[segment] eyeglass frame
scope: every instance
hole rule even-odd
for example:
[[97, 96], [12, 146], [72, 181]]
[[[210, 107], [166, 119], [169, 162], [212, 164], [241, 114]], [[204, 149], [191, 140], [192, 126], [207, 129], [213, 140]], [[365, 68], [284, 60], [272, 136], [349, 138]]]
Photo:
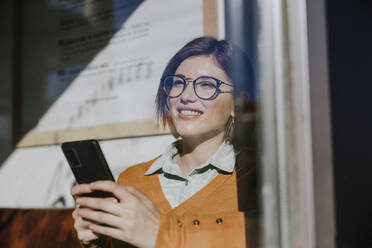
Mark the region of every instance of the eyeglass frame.
[[[233, 91], [222, 91], [220, 88], [221, 85], [224, 84], [234, 88], [234, 86], [214, 77], [210, 76], [206, 76], [204, 75], [200, 76], [193, 80], [190, 78], [186, 78], [184, 75], [180, 74], [176, 74], [174, 75], [168, 75], [164, 77], [161, 79], [162, 83], [162, 88], [167, 96], [170, 98], [176, 98], [182, 95], [186, 88], [188, 83], [187, 81], [191, 82], [192, 80], [193, 85], [193, 89], [195, 94], [199, 99], [206, 100], [214, 100], [219, 94], [224, 93], [233, 93]], [[196, 91], [196, 81], [202, 78], [207, 78], [215, 80], [217, 82], [217, 86], [215, 88], [215, 92], [211, 97], [207, 98], [203, 98], [198, 95]], [[170, 77], [177, 77], [183, 80], [184, 83], [182, 91], [176, 96], [170, 96], [167, 92], [165, 88], [165, 80]]]

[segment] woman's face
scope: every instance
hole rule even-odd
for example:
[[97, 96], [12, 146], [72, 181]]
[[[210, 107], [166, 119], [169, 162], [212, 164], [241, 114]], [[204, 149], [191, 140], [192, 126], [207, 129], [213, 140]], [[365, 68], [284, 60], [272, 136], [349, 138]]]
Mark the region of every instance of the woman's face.
[[[219, 135], [223, 136], [225, 132], [225, 128], [228, 120], [231, 115], [234, 116], [234, 106], [232, 93], [222, 93], [212, 100], [203, 100], [197, 97], [194, 92], [193, 85], [191, 81], [201, 76], [211, 76], [224, 82], [230, 84], [232, 84], [230, 80], [224, 71], [217, 63], [213, 57], [207, 56], [193, 56], [195, 57], [190, 57], [183, 61], [176, 70], [175, 74], [180, 74], [187, 78], [188, 85], [181, 95], [175, 98], [169, 98], [170, 116], [176, 132], [183, 138], [192, 137], [199, 137], [210, 138]], [[232, 87], [223, 84], [219, 87], [223, 91], [232, 91]]]

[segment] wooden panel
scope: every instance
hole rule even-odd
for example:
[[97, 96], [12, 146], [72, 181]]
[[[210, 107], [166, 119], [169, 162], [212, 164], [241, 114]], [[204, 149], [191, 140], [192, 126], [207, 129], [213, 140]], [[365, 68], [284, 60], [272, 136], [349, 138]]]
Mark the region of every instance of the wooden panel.
[[218, 38], [218, 17], [217, 4], [217, 0], [204, 0], [203, 3], [203, 15], [204, 35], [207, 36], [211, 36], [217, 38]]
[[96, 126], [76, 128], [61, 130], [46, 132], [33, 132], [26, 134], [22, 140], [17, 145], [17, 147], [23, 147], [47, 145], [59, 144], [63, 142], [68, 141], [87, 139], [96, 139], [100, 140], [132, 137], [149, 136], [166, 134], [170, 133], [169, 129], [163, 128], [154, 120], [141, 120], [143, 121], [138, 121], [123, 123], [115, 123]]
[[0, 209], [0, 247], [13, 248], [27, 248], [52, 247], [56, 248], [75, 247], [80, 247], [80, 243], [73, 228], [72, 209], [60, 209], [56, 210], [48, 209]]

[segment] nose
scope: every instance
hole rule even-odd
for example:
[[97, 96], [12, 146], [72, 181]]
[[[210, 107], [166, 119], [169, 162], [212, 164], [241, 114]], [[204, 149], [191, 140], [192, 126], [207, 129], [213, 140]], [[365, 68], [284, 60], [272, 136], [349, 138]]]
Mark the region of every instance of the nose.
[[193, 87], [193, 82], [191, 81], [187, 81], [186, 84], [185, 88], [181, 95], [181, 101], [184, 102], [195, 102], [197, 100], [197, 96], [195, 94]]

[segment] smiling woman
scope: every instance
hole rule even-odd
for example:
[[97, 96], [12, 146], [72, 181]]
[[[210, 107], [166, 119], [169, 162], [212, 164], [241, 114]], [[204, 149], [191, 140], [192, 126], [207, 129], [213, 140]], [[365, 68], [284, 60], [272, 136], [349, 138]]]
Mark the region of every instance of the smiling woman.
[[[84, 246], [139, 247], [247, 247], [257, 247], [257, 203], [255, 187], [256, 178], [254, 156], [241, 147], [237, 146], [234, 141], [234, 120], [238, 114], [238, 108], [234, 99], [244, 87], [237, 87], [242, 84], [233, 73], [232, 45], [227, 41], [202, 36], [186, 44], [170, 61], [164, 71], [159, 85], [156, 102], [158, 118], [162, 120], [164, 125], [169, 125], [177, 141], [172, 144], [158, 157], [151, 161], [133, 166], [123, 172], [117, 182], [101, 181], [90, 184], [74, 186], [71, 191], [76, 200], [77, 206], [73, 215], [78, 236]], [[95, 190], [112, 192], [116, 198], [99, 199], [81, 196]]]
[[[178, 94], [178, 97], [169, 97], [169, 112], [171, 124], [178, 135], [190, 142], [202, 144], [205, 140], [214, 141], [218, 146], [222, 143], [227, 122], [230, 116], [233, 118], [235, 114], [232, 94], [224, 94], [218, 95], [220, 88], [223, 87], [224, 92], [232, 93], [232, 91], [226, 91], [232, 88], [232, 85], [222, 84], [218, 88], [218, 83], [223, 81], [230, 82], [230, 80], [224, 71], [219, 66], [213, 57], [205, 55], [201, 56], [195, 56], [188, 58], [182, 62], [176, 71], [176, 75], [185, 75], [186, 79], [197, 78], [193, 82], [193, 86], [194, 90], [185, 83], [185, 79], [183, 86], [183, 91]], [[173, 88], [178, 87], [178, 81], [174, 81], [172, 89], [168, 94], [172, 94]], [[208, 98], [201, 99], [200, 95], [208, 96]], [[215, 80], [208, 79], [204, 77], [213, 77]]]

